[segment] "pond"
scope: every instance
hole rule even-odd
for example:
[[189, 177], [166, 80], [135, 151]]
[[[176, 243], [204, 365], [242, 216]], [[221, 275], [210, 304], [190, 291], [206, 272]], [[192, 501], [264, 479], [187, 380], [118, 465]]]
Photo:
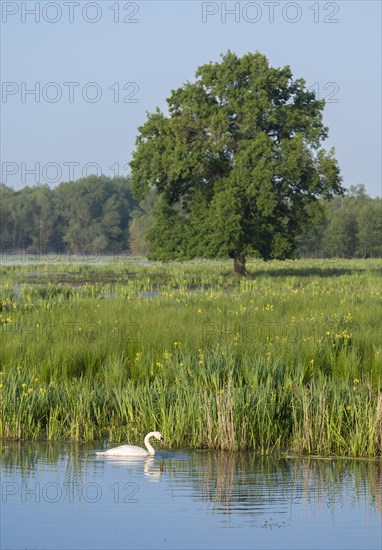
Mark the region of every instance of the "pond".
[[96, 457], [93, 447], [82, 445], [17, 442], [3, 443], [1, 457], [1, 534], [0, 547], [6, 549], [52, 549], [199, 548], [285, 548], [382, 549], [382, 462], [378, 460], [356, 460], [303, 458], [288, 456], [259, 457], [253, 454], [231, 454], [220, 452], [162, 451], [147, 459], [124, 459]]

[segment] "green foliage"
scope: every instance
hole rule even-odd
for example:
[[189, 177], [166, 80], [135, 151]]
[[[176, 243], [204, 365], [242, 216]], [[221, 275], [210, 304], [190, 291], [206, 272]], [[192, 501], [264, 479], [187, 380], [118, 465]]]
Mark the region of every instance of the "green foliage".
[[[318, 101], [302, 79], [293, 79], [290, 67], [272, 68], [265, 57], [258, 53], [244, 55], [241, 59], [229, 51], [219, 63], [211, 63], [198, 68], [195, 81], [173, 90], [168, 100], [168, 117], [157, 109], [140, 128], [131, 165], [133, 190], [139, 199], [154, 187], [161, 196], [161, 206], [156, 212], [154, 225], [149, 233], [152, 256], [157, 258], [226, 257], [243, 258], [251, 253], [265, 259], [289, 257], [293, 253], [296, 234], [315, 219], [319, 198], [329, 198], [341, 192], [339, 169], [332, 150], [327, 152], [320, 148], [320, 142], [327, 137], [327, 129], [322, 122], [323, 101]], [[166, 231], [166, 238], [157, 238], [161, 231]]]
[[131, 211], [138, 204], [132, 197], [128, 180], [123, 178], [111, 179], [104, 176], [89, 176], [73, 182], [63, 182], [52, 190], [46, 185], [39, 185], [32, 188], [26, 187], [16, 192], [2, 184], [0, 188], [1, 199], [0, 222], [0, 237], [3, 249], [7, 242], [12, 250], [26, 249], [37, 254], [45, 254], [52, 251], [59, 252], [68, 250], [73, 253], [97, 253], [125, 248], [128, 244], [128, 227]]
[[376, 199], [372, 201], [365, 201], [356, 216], [357, 232], [357, 256], [365, 258], [370, 257], [382, 257], [382, 199]]
[[176, 214], [178, 213], [160, 198], [157, 203], [153, 214], [155, 219], [155, 223], [150, 229], [146, 235], [152, 246], [149, 255], [149, 259], [167, 261], [175, 257], [179, 259], [186, 259], [185, 251], [186, 234], [187, 228], [184, 220]]
[[366, 258], [382, 256], [382, 198], [373, 199], [366, 195], [364, 185], [350, 186], [343, 198], [336, 198], [329, 204], [322, 202], [322, 206], [324, 210], [324, 215], [315, 226], [304, 231], [298, 236], [297, 252], [303, 256], [308, 257], [355, 257]]
[[343, 208], [343, 211], [332, 217], [328, 224], [324, 238], [324, 247], [330, 257], [353, 257], [356, 247], [356, 221], [353, 214]]
[[138, 207], [133, 210], [131, 216], [131, 221], [129, 225], [129, 249], [133, 256], [148, 256], [150, 248], [146, 236], [148, 231], [152, 226], [154, 222], [153, 215], [153, 211], [157, 198], [157, 194], [155, 190], [151, 190], [145, 198], [140, 202]]

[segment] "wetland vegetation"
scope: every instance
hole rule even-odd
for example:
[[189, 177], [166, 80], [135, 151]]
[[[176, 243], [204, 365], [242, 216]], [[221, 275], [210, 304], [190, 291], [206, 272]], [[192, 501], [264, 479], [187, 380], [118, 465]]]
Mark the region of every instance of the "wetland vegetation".
[[381, 314], [381, 260], [348, 260], [248, 261], [249, 278], [232, 277], [230, 262], [208, 261], [149, 263], [121, 259], [113, 262], [76, 263], [48, 262], [1, 266], [0, 327], [1, 414], [0, 433], [3, 439], [98, 441], [108, 439], [110, 443], [137, 442], [147, 431], [161, 429], [169, 447], [251, 450], [265, 454], [277, 450], [324, 455], [351, 456], [380, 456], [382, 447]]

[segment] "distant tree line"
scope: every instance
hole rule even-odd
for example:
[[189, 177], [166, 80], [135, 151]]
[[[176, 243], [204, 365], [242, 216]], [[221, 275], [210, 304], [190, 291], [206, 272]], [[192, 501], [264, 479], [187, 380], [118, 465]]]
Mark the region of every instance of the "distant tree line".
[[0, 237], [3, 248], [41, 253], [48, 252], [65, 252], [80, 253], [105, 252], [120, 248], [128, 248], [129, 238], [129, 226], [132, 211], [139, 203], [133, 199], [128, 180], [124, 178], [111, 179], [105, 176], [90, 176], [74, 181], [61, 183], [51, 190], [48, 185], [39, 185], [32, 187], [26, 187], [16, 191], [0, 183]]
[[308, 257], [366, 258], [373, 257], [382, 257], [382, 198], [372, 198], [367, 195], [363, 184], [351, 186], [342, 197], [336, 197], [332, 201], [325, 203], [324, 213], [321, 222], [300, 234], [297, 240], [297, 251], [299, 256]]
[[[69, 252], [77, 254], [108, 253], [127, 251], [133, 255], [150, 256], [150, 245], [146, 238], [148, 231], [154, 227], [155, 211], [158, 207], [158, 193], [152, 189], [140, 203], [133, 198], [129, 178], [109, 178], [105, 176], [90, 176], [71, 182], [64, 182], [52, 189], [47, 184], [15, 190], [0, 183], [0, 239], [2, 251], [23, 250], [32, 253]], [[350, 186], [344, 196], [322, 202], [322, 215], [320, 221], [300, 234], [297, 239], [296, 257], [322, 257], [359, 258], [382, 257], [382, 198], [369, 198], [363, 185]]]

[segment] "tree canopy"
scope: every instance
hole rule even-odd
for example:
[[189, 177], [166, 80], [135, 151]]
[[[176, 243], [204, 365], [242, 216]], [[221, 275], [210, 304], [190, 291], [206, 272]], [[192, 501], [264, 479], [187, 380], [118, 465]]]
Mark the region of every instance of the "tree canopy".
[[147, 115], [147, 121], [140, 127], [131, 165], [132, 189], [140, 200], [155, 188], [159, 195], [154, 214], [155, 221], [148, 234], [152, 259], [186, 259], [194, 257], [233, 257], [236, 272], [245, 272], [245, 258], [250, 254], [266, 259], [287, 257], [293, 254], [297, 234], [321, 216], [320, 198], [330, 198], [342, 192], [340, 172], [333, 150], [325, 151], [320, 144], [329, 134], [321, 119], [325, 101], [316, 99], [314, 92], [308, 90], [303, 79], [293, 79], [290, 67], [272, 68], [264, 55], [250, 52], [242, 57], [228, 51], [218, 63], [209, 63], [198, 68], [195, 81], [172, 91], [168, 101], [168, 115], [158, 110]]

